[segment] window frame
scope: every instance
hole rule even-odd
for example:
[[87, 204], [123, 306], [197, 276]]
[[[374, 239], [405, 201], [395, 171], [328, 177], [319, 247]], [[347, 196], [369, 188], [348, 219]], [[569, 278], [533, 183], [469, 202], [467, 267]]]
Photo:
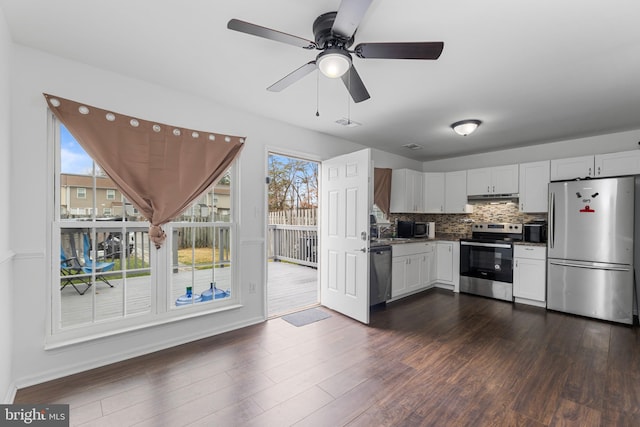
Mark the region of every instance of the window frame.
[[[76, 198], [79, 199], [83, 199], [83, 200], [87, 198], [86, 193], [87, 195], [87, 191], [86, 187], [76, 187]], [[82, 196], [81, 194], [82, 192]]]
[[[46, 280], [47, 316], [46, 334], [44, 349], [52, 349], [100, 338], [197, 317], [209, 315], [242, 307], [240, 296], [238, 254], [239, 180], [240, 159], [236, 160], [230, 168], [231, 183], [230, 188], [231, 203], [229, 220], [224, 222], [218, 221], [199, 223], [187, 221], [175, 221], [162, 225], [168, 237], [162, 249], [158, 250], [152, 247], [149, 254], [151, 291], [149, 312], [65, 327], [61, 327], [60, 264], [61, 230], [65, 228], [87, 228], [93, 231], [108, 228], [121, 228], [123, 233], [130, 228], [148, 230], [149, 223], [145, 221], [97, 221], [94, 214], [90, 220], [62, 220], [61, 215], [61, 146], [60, 127], [62, 123], [48, 110], [47, 130], [48, 151], [48, 178], [53, 185], [54, 191], [48, 194], [47, 220], [48, 252], [49, 267]], [[172, 248], [173, 230], [177, 227], [188, 227], [195, 224], [199, 227], [229, 227], [231, 264], [230, 297], [176, 308], [172, 308], [171, 291]], [[93, 309], [95, 312], [95, 287], [93, 292], [78, 297], [93, 297]], [[96, 185], [94, 180], [94, 197]]]

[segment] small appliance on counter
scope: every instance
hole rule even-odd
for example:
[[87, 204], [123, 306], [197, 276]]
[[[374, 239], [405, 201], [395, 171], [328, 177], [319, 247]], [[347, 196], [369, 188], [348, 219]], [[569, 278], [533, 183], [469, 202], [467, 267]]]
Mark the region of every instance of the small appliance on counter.
[[418, 238], [421, 237], [428, 237], [428, 223], [424, 222], [415, 222], [414, 227], [414, 237]]
[[414, 229], [414, 237], [418, 238], [422, 237], [431, 238], [435, 238], [435, 222], [415, 222]]
[[397, 220], [397, 227], [396, 231], [397, 237], [402, 238], [413, 238], [415, 234], [415, 221], [409, 221]]
[[524, 230], [524, 241], [534, 243], [547, 243], [547, 222], [544, 220], [537, 220], [529, 223], [524, 224], [523, 228]]

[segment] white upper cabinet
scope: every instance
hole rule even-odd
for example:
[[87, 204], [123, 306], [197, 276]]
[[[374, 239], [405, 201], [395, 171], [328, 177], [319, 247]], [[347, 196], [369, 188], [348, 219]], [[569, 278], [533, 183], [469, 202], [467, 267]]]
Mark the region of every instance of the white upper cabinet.
[[633, 175], [640, 174], [640, 151], [636, 150], [604, 154], [592, 156], [586, 156], [562, 159], [551, 160], [551, 181], [570, 180], [578, 178], [594, 178], [618, 176]]
[[472, 213], [472, 206], [467, 204], [467, 170], [451, 172], [445, 173], [445, 213]]
[[596, 155], [594, 159], [594, 168], [596, 177], [604, 177], [630, 175], [635, 175], [640, 174], [640, 151], [636, 150], [632, 151]]
[[487, 168], [471, 169], [467, 171], [467, 195], [481, 195], [504, 194], [511, 194], [518, 193], [518, 165], [512, 165], [500, 166]]
[[394, 169], [392, 173], [390, 207], [391, 213], [421, 213], [423, 210], [423, 173], [417, 171], [406, 169]]
[[548, 211], [548, 186], [550, 179], [550, 161], [541, 161], [539, 162], [523, 163], [519, 165], [519, 207], [521, 212], [528, 212], [535, 213]]
[[550, 164], [551, 166], [550, 177], [551, 181], [568, 180], [579, 178], [594, 177], [594, 156], [583, 156], [579, 157], [551, 160]]
[[423, 205], [425, 213], [444, 213], [445, 209], [445, 173], [424, 173], [424, 192]]

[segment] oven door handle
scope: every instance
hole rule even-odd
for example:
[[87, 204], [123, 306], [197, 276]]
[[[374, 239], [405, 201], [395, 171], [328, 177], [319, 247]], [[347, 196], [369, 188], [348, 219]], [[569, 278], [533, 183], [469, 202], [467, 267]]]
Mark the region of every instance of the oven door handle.
[[512, 247], [511, 244], [491, 243], [487, 243], [471, 242], [461, 241], [460, 244], [462, 246], [470, 246], [483, 247], [500, 248], [504, 248], [509, 249]]

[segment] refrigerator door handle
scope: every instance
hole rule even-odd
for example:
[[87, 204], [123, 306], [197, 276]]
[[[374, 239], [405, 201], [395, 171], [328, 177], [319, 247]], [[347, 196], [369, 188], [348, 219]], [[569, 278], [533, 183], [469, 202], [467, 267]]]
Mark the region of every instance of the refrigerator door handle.
[[580, 264], [568, 262], [549, 261], [549, 264], [554, 265], [568, 267], [572, 267], [589, 269], [613, 271], [626, 272], [630, 271], [630, 268], [626, 267], [606, 266], [601, 266], [584, 264]]
[[549, 194], [549, 217], [548, 232], [549, 234], [548, 239], [549, 243], [549, 248], [554, 249], [555, 227], [555, 193], [551, 192]]

